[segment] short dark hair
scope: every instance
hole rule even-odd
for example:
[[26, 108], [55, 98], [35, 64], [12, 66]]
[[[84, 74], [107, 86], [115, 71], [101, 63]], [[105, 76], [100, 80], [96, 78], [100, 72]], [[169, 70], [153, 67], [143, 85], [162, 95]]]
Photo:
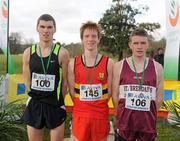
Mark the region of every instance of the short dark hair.
[[40, 16], [37, 21], [37, 27], [40, 21], [41, 20], [48, 21], [52, 21], [55, 28], [56, 28], [56, 24], [55, 20], [51, 15], [47, 14], [44, 14]]
[[135, 36], [143, 36], [148, 38], [149, 40], [149, 36], [145, 29], [141, 28], [137, 28], [133, 31], [132, 31], [129, 37], [129, 41], [131, 42], [132, 37]]

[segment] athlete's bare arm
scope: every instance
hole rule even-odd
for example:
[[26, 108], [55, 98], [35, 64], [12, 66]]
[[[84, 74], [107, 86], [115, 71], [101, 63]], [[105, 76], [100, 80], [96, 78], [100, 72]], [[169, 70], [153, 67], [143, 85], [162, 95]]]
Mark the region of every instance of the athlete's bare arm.
[[113, 76], [112, 91], [112, 98], [115, 109], [117, 110], [118, 103], [119, 99], [119, 84], [120, 76], [122, 65], [123, 64], [122, 61], [118, 61], [120, 62], [115, 63], [113, 70]]
[[28, 91], [30, 90], [30, 73], [29, 66], [30, 52], [30, 47], [26, 49], [23, 54], [23, 77], [27, 92]]
[[160, 107], [163, 102], [164, 98], [164, 84], [163, 73], [163, 69], [162, 65], [156, 62], [155, 61], [155, 65], [157, 70], [157, 90], [156, 103], [156, 107], [158, 111]]
[[113, 71], [113, 67], [114, 63], [112, 59], [109, 58], [108, 63], [107, 69], [108, 73], [108, 90], [109, 98], [108, 96], [109, 100], [112, 95], [112, 85]]
[[69, 53], [66, 49], [62, 47], [59, 52], [58, 59], [59, 59], [59, 63], [62, 64], [62, 93], [65, 99], [65, 95], [67, 94], [67, 71], [69, 59]]
[[74, 82], [75, 84], [74, 80], [75, 82], [74, 73], [74, 59], [70, 59], [68, 66], [68, 81], [69, 91], [72, 98], [74, 95]]

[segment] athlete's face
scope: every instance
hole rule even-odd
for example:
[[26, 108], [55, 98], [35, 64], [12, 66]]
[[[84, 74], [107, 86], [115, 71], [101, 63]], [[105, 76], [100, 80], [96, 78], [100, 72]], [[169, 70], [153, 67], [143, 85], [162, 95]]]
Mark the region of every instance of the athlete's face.
[[53, 21], [48, 21], [40, 20], [38, 25], [37, 26], [37, 31], [39, 34], [39, 36], [40, 40], [45, 42], [52, 41], [53, 40], [53, 36], [56, 31], [55, 27], [54, 26]]
[[82, 39], [82, 43], [84, 47], [84, 49], [90, 50], [94, 50], [97, 49], [97, 45], [99, 44], [100, 39], [99, 39], [97, 30], [93, 29], [90, 29], [88, 28], [84, 30], [83, 35], [81, 41]]
[[144, 36], [132, 36], [131, 41], [130, 43], [129, 41], [129, 46], [132, 50], [134, 56], [139, 57], [143, 57], [146, 53], [147, 50], [149, 46], [148, 38]]

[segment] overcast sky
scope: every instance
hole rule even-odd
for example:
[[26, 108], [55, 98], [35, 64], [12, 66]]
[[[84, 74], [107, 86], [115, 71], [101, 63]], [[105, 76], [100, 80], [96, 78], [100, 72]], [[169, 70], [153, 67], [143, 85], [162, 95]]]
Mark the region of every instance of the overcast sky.
[[[89, 20], [93, 21], [98, 22], [100, 18], [102, 18], [104, 12], [111, 7], [112, 0], [10, 0], [10, 22], [9, 24], [10, 28], [10, 32], [21, 32], [23, 36], [26, 40], [31, 38], [38, 42], [38, 35], [36, 31], [36, 23], [38, 18], [41, 14], [48, 13], [52, 15], [55, 18], [57, 26], [57, 31], [54, 38], [62, 43], [73, 43], [80, 42], [79, 31], [81, 24]], [[144, 21], [145, 22], [159, 22], [162, 26], [161, 30], [157, 31], [155, 34], [157, 38], [161, 38], [161, 37], [165, 36], [166, 31], [165, 30], [165, 0], [138, 0], [137, 5], [142, 4], [149, 6], [149, 11], [144, 15], [139, 16], [137, 19], [140, 22]]]

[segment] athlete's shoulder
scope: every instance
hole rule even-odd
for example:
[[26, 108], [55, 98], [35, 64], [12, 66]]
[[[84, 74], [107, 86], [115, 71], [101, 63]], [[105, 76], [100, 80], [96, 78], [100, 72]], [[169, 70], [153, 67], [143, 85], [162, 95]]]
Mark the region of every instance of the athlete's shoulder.
[[23, 53], [23, 55], [29, 55], [30, 53], [30, 51], [31, 47], [29, 47], [25, 49]]
[[153, 59], [155, 67], [158, 73], [164, 72], [163, 71], [163, 66], [158, 62], [154, 60]]
[[117, 68], [122, 66], [124, 61], [126, 60], [124, 59], [121, 60], [114, 63], [116, 64], [113, 66], [117, 67]]

